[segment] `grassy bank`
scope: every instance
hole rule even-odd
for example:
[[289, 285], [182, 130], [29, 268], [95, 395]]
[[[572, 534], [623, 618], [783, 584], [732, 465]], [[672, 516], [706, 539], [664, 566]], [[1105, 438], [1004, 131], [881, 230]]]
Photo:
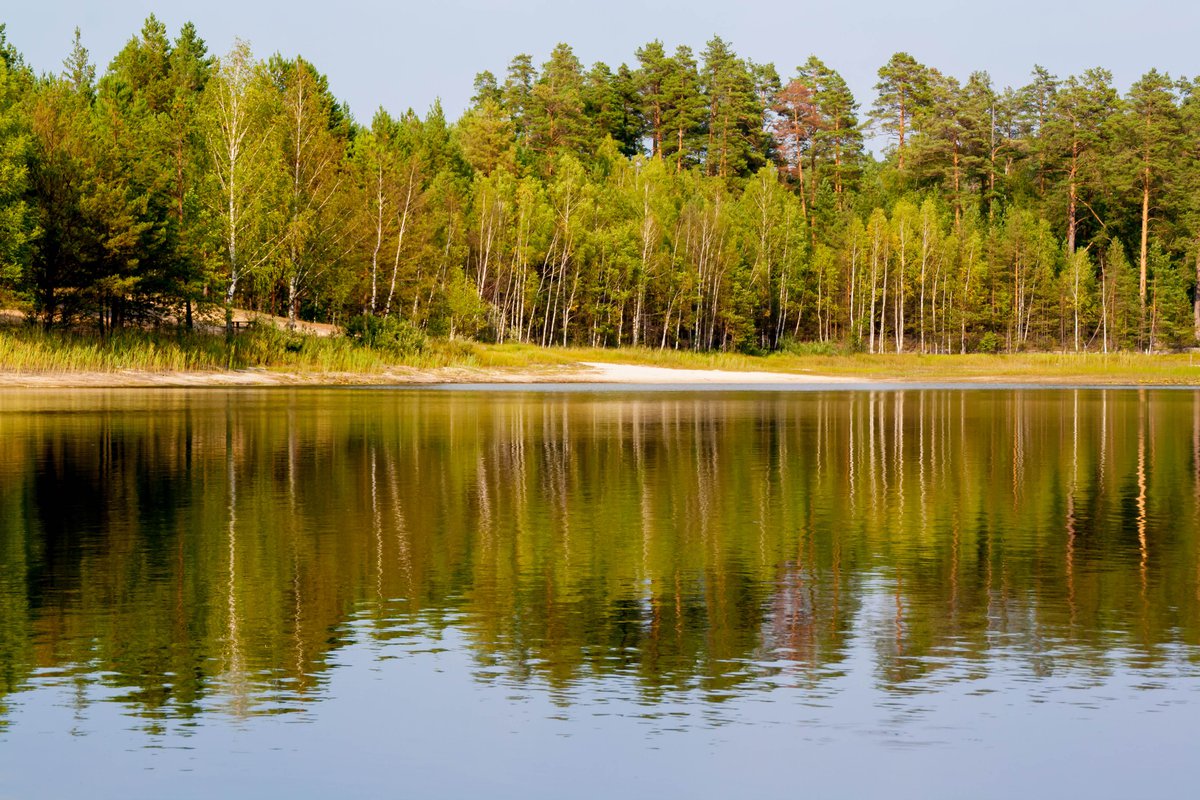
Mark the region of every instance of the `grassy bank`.
[[229, 343], [219, 334], [127, 330], [101, 337], [93, 333], [43, 330], [29, 325], [0, 326], [0, 372], [29, 374], [114, 373], [215, 373], [243, 370], [261, 370], [318, 377], [324, 374], [377, 377], [399, 370], [418, 370], [434, 378], [457, 379], [452, 375], [438, 375], [438, 370], [468, 369], [476, 380], [491, 372], [536, 380], [538, 372], [558, 372], [583, 362], [605, 362], [685, 369], [794, 373], [870, 380], [1127, 384], [1200, 384], [1200, 358], [1189, 354], [1061, 354], [1047, 353], [1004, 355], [882, 355], [791, 352], [761, 356], [650, 349], [545, 348], [529, 345], [490, 345], [462, 341], [430, 340], [411, 352], [366, 347], [342, 336], [293, 335], [266, 325], [240, 331]]

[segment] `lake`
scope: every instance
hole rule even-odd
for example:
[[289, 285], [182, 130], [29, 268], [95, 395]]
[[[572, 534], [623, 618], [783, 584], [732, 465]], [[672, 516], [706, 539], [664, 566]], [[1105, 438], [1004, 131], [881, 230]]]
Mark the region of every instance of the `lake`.
[[876, 388], [714, 392], [551, 387], [536, 389], [104, 390], [0, 393], [0, 798], [427, 797], [854, 797], [1187, 796], [1200, 776], [1193, 739], [1200, 716], [1200, 396], [1192, 390]]

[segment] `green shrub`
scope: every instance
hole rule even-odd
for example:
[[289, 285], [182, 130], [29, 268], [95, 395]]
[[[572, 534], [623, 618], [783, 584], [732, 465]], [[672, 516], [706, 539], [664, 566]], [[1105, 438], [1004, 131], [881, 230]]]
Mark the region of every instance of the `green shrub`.
[[788, 355], [803, 356], [835, 356], [841, 354], [844, 350], [832, 341], [798, 341], [787, 337], [781, 343], [780, 350]]
[[994, 354], [1000, 352], [1002, 345], [1002, 341], [997, 333], [989, 331], [981, 337], [976, 347], [976, 351], [980, 353]]
[[426, 344], [426, 338], [423, 332], [413, 324], [397, 317], [381, 317], [363, 314], [350, 319], [345, 327], [346, 335], [358, 344], [363, 346], [397, 355], [408, 355], [421, 352]]

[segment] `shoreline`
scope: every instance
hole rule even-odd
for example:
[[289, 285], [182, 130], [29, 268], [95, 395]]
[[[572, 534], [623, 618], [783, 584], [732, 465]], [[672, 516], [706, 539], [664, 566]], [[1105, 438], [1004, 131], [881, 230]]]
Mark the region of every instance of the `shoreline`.
[[401, 367], [374, 373], [280, 371], [261, 369], [186, 372], [141, 370], [45, 372], [0, 372], [0, 391], [7, 389], [224, 388], [396, 386], [515, 385], [579, 385], [680, 386], [744, 385], [781, 386], [839, 384], [859, 382], [854, 378], [797, 373], [657, 367], [632, 364], [596, 362], [578, 362], [573, 364], [518, 367], [447, 367], [425, 368]]
[[1200, 370], [1192, 380], [1161, 381], [1149, 374], [1144, 382], [1131, 381], [1128, 375], [1033, 374], [957, 375], [953, 369], [944, 374], [898, 375], [869, 373], [864, 371], [836, 374], [820, 374], [810, 371], [773, 371], [651, 366], [618, 362], [579, 361], [573, 363], [503, 367], [460, 366], [427, 368], [398, 367], [378, 372], [328, 372], [258, 369], [195, 371], [150, 371], [146, 370], [21, 372], [0, 370], [0, 392], [16, 390], [197, 388], [412, 387], [497, 386], [594, 385], [639, 387], [760, 389], [765, 390], [804, 387], [854, 388], [861, 387], [908, 387], [982, 388], [991, 387], [1067, 388], [1183, 388], [1200, 386]]

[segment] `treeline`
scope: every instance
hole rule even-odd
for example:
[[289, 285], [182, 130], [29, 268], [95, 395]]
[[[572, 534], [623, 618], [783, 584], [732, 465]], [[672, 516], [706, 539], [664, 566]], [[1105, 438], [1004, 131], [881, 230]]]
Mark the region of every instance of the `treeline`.
[[[1101, 68], [1061, 80], [1036, 67], [1029, 86], [999, 90], [979, 71], [963, 83], [900, 52], [881, 68], [873, 105], [864, 111], [837, 72], [812, 56], [789, 77], [739, 56], [718, 37], [698, 53], [653, 42], [637, 50], [634, 65], [584, 67], [568, 45], [558, 45], [540, 69], [527, 54], [515, 57], [502, 78], [481, 72], [469, 110], [455, 123], [436, 105], [423, 117], [379, 110], [368, 125], [356, 121], [316, 68], [302, 58], [257, 59], [244, 42], [216, 58], [189, 23], [174, 37], [152, 16], [99, 77], [78, 36], [60, 74], [36, 75], [0, 32], [0, 291], [50, 325], [194, 325], [197, 312], [239, 306], [372, 330], [401, 321], [433, 334], [549, 344], [763, 350], [809, 341], [879, 352], [1160, 349], [1194, 344], [1200, 327], [1200, 81], [1174, 80], [1152, 69], [1123, 96]], [[882, 159], [865, 152], [864, 133], [890, 137]]]

